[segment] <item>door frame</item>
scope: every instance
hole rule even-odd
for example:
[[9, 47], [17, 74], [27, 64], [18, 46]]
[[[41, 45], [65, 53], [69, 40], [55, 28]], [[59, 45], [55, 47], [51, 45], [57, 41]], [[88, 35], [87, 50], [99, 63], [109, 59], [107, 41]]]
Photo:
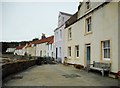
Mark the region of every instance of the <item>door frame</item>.
[[87, 64], [87, 47], [90, 47], [90, 58], [89, 56], [90, 60], [89, 63], [91, 63], [91, 43], [87, 43], [86, 45], [85, 43], [85, 50], [84, 57], [85, 55], [84, 61], [84, 65], [86, 68]]
[[58, 57], [58, 48], [56, 46], [56, 57], [55, 55], [57, 61]]

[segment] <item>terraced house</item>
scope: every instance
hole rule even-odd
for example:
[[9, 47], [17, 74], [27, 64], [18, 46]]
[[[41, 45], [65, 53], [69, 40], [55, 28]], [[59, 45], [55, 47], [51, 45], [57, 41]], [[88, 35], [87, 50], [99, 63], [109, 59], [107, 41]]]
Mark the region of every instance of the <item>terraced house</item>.
[[54, 44], [54, 50], [55, 54], [54, 59], [55, 57], [57, 62], [62, 62], [63, 64], [64, 58], [64, 49], [63, 51], [64, 47], [64, 34], [65, 22], [73, 15], [63, 12], [59, 12], [58, 21], [58, 27], [54, 30], [54, 34], [55, 38], [53, 39], [55, 39]]
[[17, 49], [19, 49], [14, 53], [19, 52], [23, 52], [25, 53], [21, 55], [25, 55], [25, 54], [29, 56], [46, 57], [44, 56], [49, 57], [53, 57], [54, 53], [53, 54], [53, 49], [54, 43], [53, 45], [54, 40], [54, 36], [52, 36], [46, 37], [45, 34], [42, 34], [41, 39], [40, 39], [33, 41], [30, 42], [24, 46], [24, 49], [20, 49], [22, 48], [22, 46], [20, 47], [19, 45]]
[[111, 63], [111, 72], [116, 73], [117, 73], [120, 68], [120, 66], [118, 66], [118, 62], [120, 65], [120, 63], [118, 60], [118, 29], [119, 31], [118, 24], [118, 20], [120, 17], [118, 13], [120, 8], [120, 2], [111, 2], [93, 2], [90, 0], [86, 2], [80, 2], [78, 7], [78, 11], [66, 22], [65, 30], [64, 44], [65, 45], [64, 48], [65, 55], [68, 59], [67, 58], [67, 63], [74, 64], [78, 64], [86, 68], [87, 64], [91, 64], [94, 62], [92, 61], [100, 62]]

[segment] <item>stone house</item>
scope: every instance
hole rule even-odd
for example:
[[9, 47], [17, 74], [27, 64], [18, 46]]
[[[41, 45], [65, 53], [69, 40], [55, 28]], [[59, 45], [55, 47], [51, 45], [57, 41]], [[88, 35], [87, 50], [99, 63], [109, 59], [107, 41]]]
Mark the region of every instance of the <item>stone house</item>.
[[67, 21], [65, 26], [65, 30], [64, 35], [65, 33], [64, 42], [64, 56], [68, 57], [67, 58], [67, 63], [74, 64], [78, 64], [86, 68], [87, 64], [92, 64], [94, 60], [95, 61], [102, 62], [111, 63], [111, 72], [116, 73], [120, 68], [119, 63], [120, 65], [120, 62], [118, 56], [119, 55], [118, 50], [118, 29], [119, 31], [118, 25], [119, 27], [118, 19], [120, 19], [119, 13], [120, 7], [120, 2], [91, 2], [91, 0], [90, 0], [86, 2], [80, 2], [78, 7], [78, 11], [68, 20]]

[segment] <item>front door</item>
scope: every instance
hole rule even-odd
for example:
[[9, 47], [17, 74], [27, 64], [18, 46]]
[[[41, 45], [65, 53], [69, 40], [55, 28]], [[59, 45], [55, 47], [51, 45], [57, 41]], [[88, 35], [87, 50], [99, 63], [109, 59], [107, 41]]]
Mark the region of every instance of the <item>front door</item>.
[[58, 48], [56, 48], [56, 62], [58, 58]]
[[89, 43], [87, 46], [86, 44], [86, 65], [90, 64], [91, 51], [91, 48]]

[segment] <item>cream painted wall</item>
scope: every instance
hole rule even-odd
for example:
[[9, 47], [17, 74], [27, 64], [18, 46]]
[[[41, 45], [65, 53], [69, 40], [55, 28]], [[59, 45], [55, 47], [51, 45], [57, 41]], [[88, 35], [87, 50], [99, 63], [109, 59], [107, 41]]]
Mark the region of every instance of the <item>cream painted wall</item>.
[[[108, 3], [108, 4], [102, 7], [83, 18], [69, 27], [65, 29], [65, 35], [64, 33], [65, 38], [64, 40], [65, 46], [64, 50], [65, 52], [65, 56], [68, 56], [68, 46], [71, 46], [72, 48], [72, 55], [71, 59], [68, 59], [68, 63], [77, 64], [79, 64], [85, 66], [85, 44], [91, 43], [91, 64], [94, 61], [101, 61], [101, 45], [101, 41], [108, 40], [108, 38], [111, 42], [111, 60], [112, 66], [111, 71], [113, 72], [117, 72], [118, 70], [118, 64], [115, 63], [118, 63], [118, 3], [112, 2], [113, 3]], [[85, 35], [85, 20], [87, 16], [91, 16], [92, 18], [92, 34]], [[80, 50], [79, 54], [80, 57], [76, 59], [75, 56], [75, 45], [79, 45], [79, 50]], [[68, 30], [71, 26], [72, 30], [71, 28], [72, 33], [72, 40], [68, 40]], [[81, 8], [81, 11], [84, 8], [84, 4]], [[102, 60], [103, 62], [107, 62], [103, 60]]]
[[35, 52], [36, 47], [34, 46], [32, 47], [27, 47], [26, 50], [27, 54], [33, 56], [35, 56], [36, 50]]
[[40, 56], [40, 51], [42, 51], [42, 57], [46, 56], [47, 43], [40, 43], [42, 44], [37, 44], [36, 47], [36, 56]]
[[88, 9], [86, 8], [86, 4], [87, 3], [83, 2], [81, 7], [78, 13], [78, 18], [79, 18], [89, 11], [97, 6], [98, 6], [104, 2], [90, 2], [90, 9]]

